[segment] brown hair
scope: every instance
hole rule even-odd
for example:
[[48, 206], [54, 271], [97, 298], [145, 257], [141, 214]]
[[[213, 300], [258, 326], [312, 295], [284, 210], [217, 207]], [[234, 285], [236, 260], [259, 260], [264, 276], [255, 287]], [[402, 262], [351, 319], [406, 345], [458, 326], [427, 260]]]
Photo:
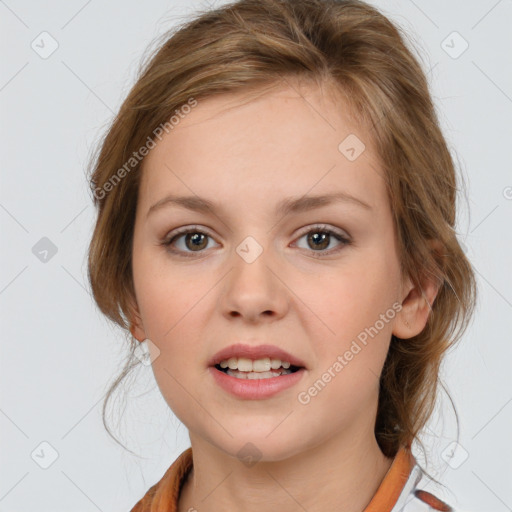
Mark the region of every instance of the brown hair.
[[[145, 142], [154, 140], [155, 130], [183, 105], [219, 94], [260, 88], [292, 79], [305, 79], [317, 84], [332, 83], [347, 99], [355, 119], [371, 133], [383, 167], [397, 234], [402, 272], [418, 287], [424, 276], [434, 277], [440, 285], [425, 328], [415, 337], [402, 340], [393, 336], [381, 376], [375, 435], [383, 454], [393, 457], [401, 445], [411, 446], [433, 412], [440, 380], [439, 371], [444, 353], [463, 335], [475, 307], [476, 287], [474, 272], [459, 243], [455, 231], [457, 186], [454, 164], [439, 125], [425, 75], [418, 61], [406, 45], [405, 34], [381, 13], [364, 2], [355, 0], [240, 0], [200, 14], [165, 36], [166, 40], [145, 65], [103, 140], [94, 162], [90, 182], [98, 215], [89, 250], [88, 271], [94, 297], [102, 313], [128, 331], [135, 297], [131, 264], [132, 241], [141, 165], [138, 160], [126, 169], [126, 163]], [[108, 390], [103, 409], [104, 425], [106, 405], [114, 390], [138, 362], [133, 353], [138, 343], [131, 338], [129, 357], [121, 373]], [[436, 250], [430, 242], [439, 241]]]

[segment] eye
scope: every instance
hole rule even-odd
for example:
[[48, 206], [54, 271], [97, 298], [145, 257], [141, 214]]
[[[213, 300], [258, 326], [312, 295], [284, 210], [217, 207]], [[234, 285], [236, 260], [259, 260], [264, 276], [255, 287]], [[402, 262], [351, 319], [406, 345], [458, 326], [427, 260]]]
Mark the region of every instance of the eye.
[[[171, 253], [186, 257], [194, 256], [193, 252], [199, 254], [209, 248], [208, 239], [213, 239], [210, 235], [197, 227], [193, 227], [183, 228], [169, 234], [161, 243]], [[306, 244], [310, 247], [304, 247], [314, 253], [314, 257], [322, 257], [340, 251], [343, 247], [352, 243], [350, 239], [342, 233], [323, 225], [319, 225], [312, 228], [302, 234], [298, 240], [305, 238]], [[338, 243], [337, 247], [328, 249], [336, 240]]]
[[[340, 250], [345, 246], [350, 244], [351, 242], [347, 236], [335, 230], [330, 229], [323, 225], [319, 225], [309, 230], [299, 237], [298, 241], [305, 237], [307, 246], [306, 249], [310, 249], [314, 252], [320, 253], [315, 257], [321, 257], [328, 254], [331, 254]], [[334, 240], [339, 242], [337, 248], [326, 250]]]
[[192, 255], [189, 253], [199, 253], [208, 248], [208, 238], [212, 239], [208, 234], [194, 227], [189, 228], [184, 228], [176, 232], [170, 234], [162, 243], [170, 252], [186, 256]]

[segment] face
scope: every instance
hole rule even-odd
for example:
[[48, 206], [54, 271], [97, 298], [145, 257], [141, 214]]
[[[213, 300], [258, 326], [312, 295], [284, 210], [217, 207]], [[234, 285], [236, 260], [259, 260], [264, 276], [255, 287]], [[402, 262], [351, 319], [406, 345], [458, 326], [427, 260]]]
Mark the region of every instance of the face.
[[[249, 441], [257, 447], [263, 460], [282, 460], [328, 440], [373, 435], [381, 370], [399, 317], [398, 312], [406, 291], [401, 280], [395, 233], [384, 181], [370, 135], [350, 121], [342, 98], [315, 87], [296, 87], [284, 86], [249, 101], [237, 93], [203, 100], [151, 150], [144, 162], [138, 201], [133, 244], [133, 271], [137, 305], [134, 334], [140, 340], [149, 339], [155, 377], [165, 400], [195, 439], [201, 439], [234, 457]], [[264, 344], [287, 352], [301, 368], [297, 371], [268, 379], [240, 379], [210, 365], [217, 353], [235, 343], [253, 348]], [[265, 359], [263, 353], [239, 352], [248, 360]], [[192, 196], [195, 201], [170, 201], [170, 197]], [[336, 195], [323, 200], [311, 198]]]

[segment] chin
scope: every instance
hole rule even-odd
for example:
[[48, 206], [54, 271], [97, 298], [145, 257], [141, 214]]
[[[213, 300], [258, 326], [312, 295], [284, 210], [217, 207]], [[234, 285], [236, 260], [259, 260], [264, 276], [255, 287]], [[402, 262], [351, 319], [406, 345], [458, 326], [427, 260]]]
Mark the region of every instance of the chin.
[[213, 446], [227, 454], [244, 462], [250, 467], [254, 462], [274, 462], [288, 459], [310, 448], [316, 444], [313, 438], [309, 443], [305, 438], [304, 432], [292, 431], [286, 421], [279, 425], [283, 418], [269, 418], [256, 425], [237, 425], [232, 423], [224, 424], [227, 430], [234, 437], [230, 437], [224, 430], [220, 438], [218, 434], [205, 436]]
[[294, 456], [301, 452], [304, 448], [289, 438], [286, 441], [280, 437], [270, 441], [263, 436], [259, 437], [244, 436], [243, 441], [234, 440], [227, 445], [218, 445], [217, 447], [229, 455], [238, 459], [249, 467], [257, 462], [273, 462], [282, 461]]

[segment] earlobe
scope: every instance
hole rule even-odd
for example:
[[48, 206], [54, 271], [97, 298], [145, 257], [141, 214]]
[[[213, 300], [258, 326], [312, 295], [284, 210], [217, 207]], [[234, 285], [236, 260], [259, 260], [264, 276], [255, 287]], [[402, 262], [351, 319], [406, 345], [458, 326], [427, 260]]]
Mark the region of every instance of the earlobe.
[[137, 305], [130, 301], [131, 306], [130, 307], [131, 314], [130, 317], [130, 332], [134, 338], [138, 340], [139, 342], [143, 342], [147, 337], [144, 330]]
[[135, 323], [131, 322], [130, 325], [130, 331], [132, 335], [137, 341], [142, 342], [146, 339], [146, 337], [143, 330]]
[[405, 289], [409, 291], [407, 291], [404, 298], [401, 303], [401, 309], [395, 320], [392, 333], [396, 337], [403, 339], [407, 339], [415, 335], [413, 332], [409, 319], [412, 318], [413, 310], [414, 286], [411, 286], [408, 280], [408, 285]]

